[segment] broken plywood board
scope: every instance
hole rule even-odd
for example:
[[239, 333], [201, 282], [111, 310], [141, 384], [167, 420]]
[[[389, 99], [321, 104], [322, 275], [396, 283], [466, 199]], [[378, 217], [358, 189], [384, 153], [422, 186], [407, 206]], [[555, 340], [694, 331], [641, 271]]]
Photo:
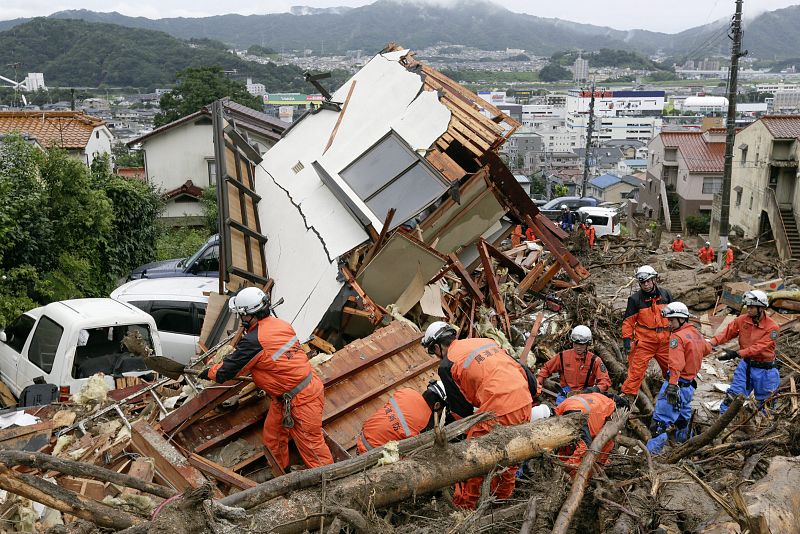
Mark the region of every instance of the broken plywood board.
[[414, 304], [421, 298], [425, 283], [436, 275], [447, 259], [429, 249], [412, 237], [402, 232], [395, 232], [367, 266], [366, 265], [357, 280], [365, 292], [380, 306], [386, 306], [397, 302], [400, 297], [416, 278], [423, 280], [418, 290], [419, 296]]

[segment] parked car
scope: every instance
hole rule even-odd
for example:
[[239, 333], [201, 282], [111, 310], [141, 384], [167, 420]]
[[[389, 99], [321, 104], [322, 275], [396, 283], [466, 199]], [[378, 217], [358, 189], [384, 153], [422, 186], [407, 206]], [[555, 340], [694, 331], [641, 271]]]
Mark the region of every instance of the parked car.
[[578, 209], [578, 222], [584, 221], [588, 218], [592, 219], [592, 225], [595, 229], [597, 238], [608, 235], [620, 235], [620, 217], [618, 211], [612, 208], [600, 207], [582, 207]]
[[587, 197], [568, 196], [564, 197], [558, 197], [553, 199], [542, 206], [538, 208], [544, 215], [550, 219], [555, 221], [559, 220], [561, 211], [561, 206], [566, 205], [570, 211], [575, 212], [582, 207], [595, 207], [599, 205], [600, 201], [593, 197]]
[[0, 331], [0, 377], [16, 396], [20, 397], [24, 389], [36, 383], [52, 384], [58, 387], [59, 398], [66, 401], [70, 394], [79, 391], [91, 376], [99, 372], [105, 373], [108, 386], [114, 388], [113, 376], [140, 375], [148, 371], [141, 357], [130, 352], [122, 342], [126, 336], [137, 337], [157, 355], [163, 355], [158, 332], [153, 318], [134, 306], [108, 298], [92, 298], [59, 301], [25, 312]]
[[135, 280], [143, 278], [186, 277], [192, 276], [215, 277], [219, 276], [219, 235], [215, 234], [189, 258], [164, 260], [143, 265], [133, 270], [128, 276], [128, 280]]
[[111, 298], [128, 303], [151, 315], [158, 329], [163, 349], [165, 355], [182, 363], [186, 363], [197, 354], [197, 347], [208, 301], [207, 293], [218, 290], [219, 280], [214, 277], [192, 277], [145, 279], [135, 280], [124, 284], [111, 292]]

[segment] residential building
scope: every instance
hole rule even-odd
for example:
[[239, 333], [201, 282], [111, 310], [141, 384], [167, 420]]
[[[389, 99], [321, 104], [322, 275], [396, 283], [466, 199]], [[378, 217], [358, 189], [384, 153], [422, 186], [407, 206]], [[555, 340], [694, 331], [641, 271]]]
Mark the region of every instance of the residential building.
[[648, 159], [624, 159], [618, 162], [617, 169], [619, 175], [631, 175], [637, 172], [642, 172], [647, 170], [648, 163]]
[[573, 76], [573, 80], [578, 81], [583, 81], [588, 80], [589, 76], [589, 64], [587, 59], [585, 59], [579, 54], [578, 58], [574, 62], [572, 70]]
[[795, 89], [793, 90], [781, 90], [774, 93], [774, 97], [772, 103], [772, 111], [775, 113], [786, 113], [797, 112], [800, 108], [800, 89]]
[[110, 154], [113, 136], [107, 127], [105, 121], [82, 112], [70, 111], [26, 111], [12, 110], [8, 111], [0, 111], [0, 134], [19, 133], [34, 140], [44, 148], [59, 147], [67, 151], [67, 153], [89, 166], [98, 155]]
[[531, 174], [537, 171], [539, 167], [539, 159], [537, 156], [543, 151], [543, 141], [542, 136], [529, 128], [522, 127], [509, 137], [508, 141], [503, 147], [503, 151], [508, 157], [508, 165], [512, 170], [521, 171], [525, 174]]
[[746, 237], [756, 238], [770, 232], [775, 240], [781, 258], [800, 258], [800, 239], [797, 234], [797, 216], [800, 211], [800, 188], [797, 177], [800, 158], [800, 115], [788, 116], [767, 116], [759, 119], [737, 133], [734, 146], [730, 220], [731, 226], [740, 228]]
[[258, 83], [253, 83], [252, 78], [247, 78], [246, 88], [249, 93], [255, 96], [262, 96], [266, 94], [266, 89], [264, 84]]
[[[610, 146], [591, 147], [589, 160], [590, 174], [598, 174], [602, 172], [616, 172], [620, 161], [624, 159], [623, 151], [618, 147]], [[578, 148], [573, 150], [580, 160], [582, 165], [585, 160], [585, 156], [586, 152], [585, 148]]]
[[721, 190], [724, 163], [725, 133], [724, 129], [713, 129], [703, 132], [692, 131], [674, 132], [663, 132], [652, 140], [648, 146], [649, 155], [648, 174], [663, 181], [668, 194], [669, 218], [672, 231], [686, 231], [686, 216], [710, 215], [714, 194]]
[[[183, 217], [190, 217], [189, 223], [201, 224], [202, 208], [199, 200], [203, 189], [215, 185], [217, 177], [211, 116], [208, 107], [159, 128], [128, 142], [128, 146], [140, 145], [145, 155], [145, 173], [147, 181], [161, 190], [168, 201], [162, 216], [169, 222], [188, 222]], [[265, 114], [226, 99], [224, 104], [225, 112], [235, 121], [237, 128], [247, 133], [249, 142], [262, 155], [279, 140], [282, 133], [289, 125]]]
[[616, 203], [622, 203], [631, 196], [630, 193], [642, 187], [642, 181], [632, 176], [627, 175], [622, 177], [611, 174], [604, 174], [589, 179], [587, 188], [588, 196], [593, 196], [605, 202]]
[[579, 138], [577, 133], [573, 130], [566, 127], [564, 120], [555, 119], [553, 120], [545, 120], [534, 122], [530, 129], [542, 137], [542, 147], [543, 151], [552, 152], [568, 152], [579, 146]]

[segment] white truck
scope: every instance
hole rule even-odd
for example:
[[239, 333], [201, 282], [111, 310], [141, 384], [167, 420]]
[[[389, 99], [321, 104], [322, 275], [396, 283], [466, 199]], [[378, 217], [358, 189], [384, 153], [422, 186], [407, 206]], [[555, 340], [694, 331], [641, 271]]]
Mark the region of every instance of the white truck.
[[65, 400], [83, 387], [89, 377], [99, 372], [105, 373], [109, 388], [114, 389], [113, 376], [142, 374], [148, 370], [141, 357], [129, 352], [130, 340], [135, 338], [149, 347], [155, 355], [162, 355], [162, 348], [155, 322], [151, 316], [132, 305], [107, 298], [89, 298], [56, 302], [25, 312], [0, 331], [0, 378], [18, 398], [27, 386], [44, 383], [58, 386], [59, 400]]

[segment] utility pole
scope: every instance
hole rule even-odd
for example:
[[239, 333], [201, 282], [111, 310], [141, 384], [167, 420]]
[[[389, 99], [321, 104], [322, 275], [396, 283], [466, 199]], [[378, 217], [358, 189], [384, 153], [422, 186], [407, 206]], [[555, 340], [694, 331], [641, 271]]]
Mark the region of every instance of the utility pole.
[[726, 138], [724, 168], [721, 198], [720, 223], [720, 247], [718, 251], [718, 266], [722, 268], [728, 243], [730, 204], [733, 152], [735, 137], [736, 106], [739, 58], [748, 52], [741, 53], [742, 31], [741, 21], [743, 0], [736, 0], [736, 10], [732, 21], [731, 30], [732, 47], [731, 52], [731, 62], [728, 87], [728, 98], [729, 102], [726, 120]]
[[592, 137], [594, 125], [595, 86], [593, 81], [591, 88], [591, 95], [589, 109], [589, 114], [587, 130], [586, 144], [584, 164], [581, 196], [587, 196], [588, 179], [590, 159], [590, 155], [592, 143]]

